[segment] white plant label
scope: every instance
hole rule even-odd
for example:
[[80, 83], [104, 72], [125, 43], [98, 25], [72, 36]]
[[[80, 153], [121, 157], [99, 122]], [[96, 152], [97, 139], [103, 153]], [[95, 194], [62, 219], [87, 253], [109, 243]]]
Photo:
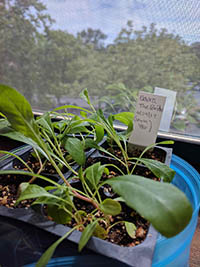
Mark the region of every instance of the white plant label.
[[166, 97], [148, 93], [140, 91], [138, 96], [138, 100], [136, 106], [135, 114], [134, 119], [134, 128], [132, 133], [129, 139], [129, 142], [137, 146], [145, 147], [155, 143], [157, 137], [157, 133], [159, 128], [162, 115], [166, 99]]
[[166, 103], [164, 107], [163, 114], [162, 116], [160, 125], [159, 130], [169, 132], [171, 121], [173, 113], [175, 103], [176, 99], [176, 92], [174, 91], [162, 88], [155, 87], [154, 93], [155, 95], [159, 95], [166, 96]]

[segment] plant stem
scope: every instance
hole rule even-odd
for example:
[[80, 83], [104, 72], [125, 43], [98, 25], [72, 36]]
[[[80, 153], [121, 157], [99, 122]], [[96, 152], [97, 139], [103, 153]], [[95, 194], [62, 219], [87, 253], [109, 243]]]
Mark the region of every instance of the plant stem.
[[[34, 151], [36, 154], [40, 165], [40, 169], [38, 170], [37, 174], [40, 174], [44, 167], [46, 163], [46, 160], [43, 165], [40, 157], [39, 154], [35, 148]], [[34, 180], [38, 177], [34, 176], [33, 176], [29, 182], [31, 184], [33, 181], [34, 183]]]
[[109, 166], [115, 168], [123, 175], [126, 175], [124, 173], [120, 168], [113, 164], [105, 164], [107, 168], [107, 166]]
[[77, 175], [77, 172], [75, 171], [74, 170], [67, 162], [63, 156], [63, 154], [59, 147], [59, 144], [58, 146], [58, 150], [51, 140], [47, 134], [45, 132], [45, 137], [51, 145], [58, 155], [58, 157], [60, 157], [64, 163], [65, 166], [76, 175]]
[[7, 151], [1, 150], [0, 149], [0, 153], [5, 154], [12, 156], [16, 158], [21, 162], [22, 162], [25, 167], [31, 172], [32, 172], [32, 170], [24, 160], [15, 154], [12, 153]]
[[118, 221], [116, 222], [107, 228], [107, 234], [109, 232], [111, 228], [120, 223], [124, 223], [124, 221]]
[[[72, 191], [75, 197], [76, 197], [84, 201], [91, 203], [95, 208], [99, 209], [99, 206], [98, 205], [93, 199], [83, 196], [74, 190], [72, 188]], [[71, 187], [70, 183], [69, 186]]]

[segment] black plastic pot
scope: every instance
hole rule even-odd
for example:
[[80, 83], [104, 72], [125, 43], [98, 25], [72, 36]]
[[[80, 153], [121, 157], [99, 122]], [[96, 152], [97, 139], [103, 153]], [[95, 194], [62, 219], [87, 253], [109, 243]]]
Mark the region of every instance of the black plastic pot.
[[[46, 245], [40, 248], [34, 246], [31, 248], [33, 254], [37, 253], [35, 258], [28, 262], [27, 258], [30, 252], [25, 245], [24, 248], [19, 245], [18, 249], [24, 251], [24, 259], [27, 259], [22, 263], [25, 264], [30, 263], [37, 260], [52, 241], [52, 233], [58, 237], [62, 236], [71, 229], [65, 226], [48, 220], [43, 216], [31, 209], [17, 209], [13, 210], [5, 207], [0, 207], [0, 223], [4, 230], [1, 234], [1, 244], [3, 247], [7, 246], [14, 251], [16, 248], [13, 243], [11, 236], [5, 235], [5, 232], [10, 232], [11, 227], [15, 227], [13, 238], [17, 236], [19, 242], [22, 242], [23, 236], [26, 232], [24, 226], [33, 230], [29, 230], [29, 243], [34, 243], [35, 237], [39, 243], [41, 238]], [[125, 264], [120, 263], [120, 266], [143, 266], [150, 267], [157, 236], [157, 232], [151, 226], [147, 237], [143, 243], [135, 247], [126, 248], [115, 245], [95, 237], [91, 238], [86, 247], [81, 254], [84, 255], [93, 255], [97, 253], [113, 258]], [[81, 232], [75, 230], [65, 241], [65, 246], [62, 252], [64, 256], [69, 256], [78, 255], [77, 245], [81, 236]], [[16, 262], [22, 261], [22, 256], [13, 252], [11, 262], [11, 254], [10, 257], [11, 264], [7, 266], [22, 266], [20, 265], [12, 265]], [[5, 250], [0, 250], [0, 258], [2, 262], [7, 264], [6, 260], [9, 256], [5, 254]], [[39, 229], [48, 232], [50, 235], [41, 236]], [[111, 260], [110, 260], [110, 265], [116, 262]], [[30, 234], [32, 231], [33, 237]], [[58, 256], [58, 253], [53, 256]], [[108, 261], [108, 260], [105, 256], [105, 260]], [[9, 223], [11, 219], [12, 223]], [[30, 228], [30, 225], [34, 227]]]
[[[96, 255], [96, 253], [100, 254], [108, 261], [108, 257], [113, 259], [109, 260], [112, 265], [117, 267], [116, 261], [121, 262], [119, 266], [132, 266], [139, 267], [144, 266], [146, 267], [151, 266], [154, 249], [157, 237], [157, 233], [151, 225], [146, 238], [140, 245], [133, 247], [122, 247], [108, 242], [95, 237], [92, 237], [83, 251], [83, 254]], [[46, 231], [45, 236], [45, 244], [47, 244], [46, 249], [50, 244], [47, 233], [49, 234], [49, 240], [52, 240], [52, 235], [59, 237], [63, 235], [71, 229], [65, 226], [48, 220], [37, 211], [33, 210], [32, 208], [26, 209], [9, 209], [5, 207], [0, 207], [0, 223], [5, 231], [9, 232], [10, 223], [6, 220], [11, 220], [12, 222], [11, 226], [15, 228], [15, 233], [20, 234], [22, 229], [26, 229], [21, 225], [28, 225], [25, 227], [33, 226], [33, 234], [38, 231]], [[77, 247], [81, 234], [79, 231], [74, 231], [65, 241], [65, 248], [62, 256], [68, 256], [79, 255], [77, 251]], [[13, 158], [9, 158], [0, 163], [0, 168], [4, 169], [13, 168]], [[6, 266], [22, 266], [20, 265], [12, 265], [20, 262], [21, 265], [21, 256], [18, 258], [21, 254], [17, 253], [18, 254], [12, 254], [12, 261], [11, 265], [7, 264]], [[34, 260], [33, 257], [30, 262], [25, 261], [22, 263], [25, 264], [29, 263], [32, 261], [36, 261], [45, 250], [43, 247], [38, 253], [38, 248], [33, 250], [37, 255]], [[18, 155], [22, 156], [30, 152], [31, 147], [25, 147], [19, 152], [18, 150]], [[12, 247], [12, 241], [6, 238], [3, 230], [1, 239], [6, 244]], [[99, 151], [94, 151], [89, 155], [92, 157], [98, 157], [106, 159], [107, 157], [103, 156]], [[171, 150], [164, 148], [166, 155], [166, 161], [164, 162], [170, 163]], [[27, 247], [24, 247], [24, 259], [28, 259], [29, 252], [27, 252]], [[0, 259], [5, 259], [5, 252], [0, 250]], [[35, 237], [31, 239], [31, 235], [29, 238], [35, 242]], [[42, 234], [37, 237], [43, 239]], [[66, 176], [70, 176], [69, 172]], [[61, 255], [55, 254], [57, 257]], [[84, 264], [79, 266], [85, 266]]]

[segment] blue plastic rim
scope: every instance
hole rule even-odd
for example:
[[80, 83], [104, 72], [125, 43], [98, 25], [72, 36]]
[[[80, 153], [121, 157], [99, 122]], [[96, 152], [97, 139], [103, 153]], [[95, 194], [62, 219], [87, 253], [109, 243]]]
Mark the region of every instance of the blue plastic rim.
[[193, 207], [193, 215], [191, 220], [187, 227], [179, 234], [177, 236], [168, 239], [160, 235], [159, 236], [157, 241], [153, 259], [152, 267], [185, 267], [189, 266], [189, 259], [190, 247], [191, 243], [196, 227], [197, 223], [200, 204], [200, 176], [198, 172], [189, 164], [185, 161], [177, 156], [173, 155], [170, 167], [176, 171], [176, 174], [173, 180], [173, 184], [183, 191], [186, 195], [190, 201]]
[[[186, 195], [190, 201], [193, 207], [193, 215], [191, 220], [187, 227], [179, 234], [172, 238], [166, 238], [160, 235], [158, 237], [152, 263], [152, 267], [189, 267], [189, 259], [190, 247], [191, 243], [196, 227], [197, 223], [200, 204], [200, 176], [196, 170], [192, 166], [182, 159], [177, 156], [173, 155], [170, 167], [176, 171], [176, 174], [173, 180], [173, 184], [183, 191]], [[112, 264], [113, 266], [118, 267], [127, 266], [122, 263], [109, 259], [99, 255], [87, 255], [83, 256], [76, 256], [66, 257], [51, 259], [47, 265], [47, 267], [62, 266], [74, 267], [105, 266]], [[29, 264], [31, 265], [26, 265], [26, 267], [32, 267], [36, 264]]]

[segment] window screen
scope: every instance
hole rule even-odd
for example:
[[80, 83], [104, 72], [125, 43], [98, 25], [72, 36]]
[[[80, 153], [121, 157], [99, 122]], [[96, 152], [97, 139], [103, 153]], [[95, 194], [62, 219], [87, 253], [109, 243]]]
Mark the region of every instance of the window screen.
[[116, 113], [122, 111], [134, 111], [138, 92], [141, 90], [153, 93], [156, 87], [176, 91], [176, 100], [171, 121], [170, 132], [177, 132], [185, 135], [200, 136], [200, 0], [195, 0], [72, 0], [0, 0], [0, 82], [15, 87], [29, 100], [34, 110], [46, 110], [64, 104], [76, 104], [84, 106], [84, 102], [79, 99], [79, 93], [86, 87], [96, 106], [102, 108], [108, 113]]

